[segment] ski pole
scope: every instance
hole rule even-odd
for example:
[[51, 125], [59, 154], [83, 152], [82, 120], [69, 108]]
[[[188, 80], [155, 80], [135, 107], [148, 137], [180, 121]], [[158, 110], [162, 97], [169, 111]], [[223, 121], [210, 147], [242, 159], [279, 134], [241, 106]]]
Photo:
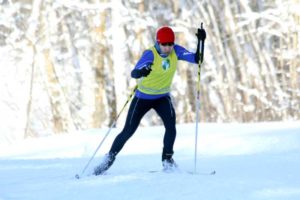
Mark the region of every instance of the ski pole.
[[198, 62], [198, 76], [197, 85], [196, 104], [196, 123], [195, 140], [195, 144], [194, 161], [194, 173], [196, 173], [197, 165], [197, 149], [198, 143], [197, 145], [198, 137], [198, 125], [199, 119], [200, 101], [200, 87], [201, 69], [201, 65], [203, 61], [204, 49], [204, 43], [206, 36], [205, 32], [203, 28], [203, 23], [201, 23], [201, 28], [199, 29], [198, 27], [198, 31], [196, 35], [199, 37], [201, 34], [202, 36], [198, 43], [199, 47], [200, 58]]
[[76, 173], [75, 178], [79, 179], [84, 173], [90, 164], [91, 162], [94, 158], [96, 154], [100, 148], [111, 131], [114, 126], [115, 126], [118, 119], [121, 114], [127, 105], [130, 101], [132, 97], [136, 91], [138, 87], [138, 84], [137, 84], [132, 91], [124, 105], [114, 120], [109, 129], [105, 135], [102, 140], [99, 144], [92, 156], [88, 162], [83, 169], [79, 177], [78, 173], [77, 175]]

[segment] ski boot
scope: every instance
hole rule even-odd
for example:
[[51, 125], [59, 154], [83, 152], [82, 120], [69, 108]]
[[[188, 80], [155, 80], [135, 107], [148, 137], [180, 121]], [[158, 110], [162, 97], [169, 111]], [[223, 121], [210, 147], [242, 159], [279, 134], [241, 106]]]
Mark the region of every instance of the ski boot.
[[93, 174], [97, 176], [97, 175], [101, 175], [109, 169], [112, 165], [115, 159], [115, 154], [111, 153], [107, 153], [109, 154], [106, 154], [101, 164], [94, 169], [94, 173]]
[[170, 172], [176, 170], [177, 166], [178, 167], [176, 163], [172, 157], [173, 153], [163, 153], [162, 158], [163, 171]]

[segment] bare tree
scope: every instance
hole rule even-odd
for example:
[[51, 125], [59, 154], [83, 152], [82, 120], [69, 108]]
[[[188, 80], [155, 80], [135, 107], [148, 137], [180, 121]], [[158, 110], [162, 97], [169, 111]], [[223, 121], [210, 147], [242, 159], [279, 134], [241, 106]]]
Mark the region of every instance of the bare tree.
[[[98, 0], [62, 2], [46, 0], [1, 1], [1, 14], [10, 21], [0, 21], [0, 45], [7, 53], [16, 65], [26, 69], [23, 80], [15, 80], [21, 85], [24, 81], [26, 94], [22, 103], [9, 99], [1, 99], [1, 102], [11, 102], [11, 106], [16, 108], [12, 111], [15, 115], [25, 109], [23, 123], [25, 137], [72, 131], [74, 129], [94, 128], [108, 126], [112, 123], [136, 81], [130, 78], [130, 72], [145, 49], [153, 45], [155, 41], [155, 32], [159, 26], [170, 25], [176, 33], [176, 42], [186, 47], [191, 51], [196, 50], [196, 38], [194, 34], [202, 21], [207, 32], [204, 61], [201, 71], [201, 121], [216, 122], [248, 122], [278, 120], [300, 119], [299, 67], [300, 59], [299, 55], [300, 49], [299, 41], [300, 17], [296, 8], [300, 4], [299, 0], [282, 1], [278, 0], [262, 1], [197, 0], [176, 1], [126, 1]], [[195, 122], [195, 96], [198, 66], [179, 62], [178, 71], [173, 84], [172, 94], [176, 108], [178, 123]], [[149, 113], [142, 122], [142, 126], [162, 123], [157, 116]], [[126, 114], [122, 114], [120, 123], [124, 122]], [[14, 97], [15, 91], [9, 91]]]

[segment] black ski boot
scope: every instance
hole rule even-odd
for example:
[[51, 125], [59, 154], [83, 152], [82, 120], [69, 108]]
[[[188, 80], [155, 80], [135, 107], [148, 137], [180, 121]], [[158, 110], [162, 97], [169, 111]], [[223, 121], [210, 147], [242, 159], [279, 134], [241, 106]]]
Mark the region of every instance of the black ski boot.
[[97, 176], [97, 175], [101, 175], [111, 167], [115, 159], [115, 154], [111, 153], [107, 153], [109, 154], [106, 154], [101, 164], [94, 169], [94, 173], [93, 174]]
[[172, 157], [173, 156], [173, 152], [171, 153], [167, 153], [163, 152], [162, 157], [163, 172], [164, 171], [172, 171], [177, 168], [177, 164], [176, 163]]

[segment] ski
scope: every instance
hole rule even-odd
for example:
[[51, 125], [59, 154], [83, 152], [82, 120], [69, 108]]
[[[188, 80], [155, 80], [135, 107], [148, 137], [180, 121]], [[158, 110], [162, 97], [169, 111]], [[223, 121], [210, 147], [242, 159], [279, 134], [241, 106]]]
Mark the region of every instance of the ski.
[[156, 170], [150, 170], [149, 173], [162, 173], [160, 172], [168, 174], [177, 173], [185, 173], [195, 175], [205, 175], [209, 176], [217, 174], [216, 173], [216, 171], [214, 170], [210, 171], [196, 172], [196, 173], [191, 171], [187, 171], [179, 170], [172, 171]]
[[192, 174], [197, 175], [209, 175], [207, 176], [211, 175], [215, 175], [216, 173], [216, 172], [214, 169], [213, 171], [203, 172], [195, 172], [197, 173], [190, 171], [188, 171], [186, 172]]
[[[155, 173], [172, 174], [185, 174], [196, 175], [207, 176], [211, 176], [216, 174], [216, 171], [214, 170], [210, 171], [206, 171], [196, 172], [196, 173], [192, 171], [183, 170], [176, 168], [178, 169], [172, 170], [151, 170], [147, 172], [151, 173]], [[96, 176], [91, 174], [84, 176], [79, 176], [79, 174], [76, 174], [75, 177], [75, 179], [81, 179], [85, 177]], [[107, 175], [107, 173], [103, 173], [105, 174], [99, 175], [100, 176]]]
[[[84, 174], [80, 174], [82, 175], [76, 174], [75, 174], [74, 178], [77, 179], [83, 179], [81, 178], [96, 176], [92, 173], [86, 173]], [[105, 173], [101, 174], [103, 175], [107, 174]]]

